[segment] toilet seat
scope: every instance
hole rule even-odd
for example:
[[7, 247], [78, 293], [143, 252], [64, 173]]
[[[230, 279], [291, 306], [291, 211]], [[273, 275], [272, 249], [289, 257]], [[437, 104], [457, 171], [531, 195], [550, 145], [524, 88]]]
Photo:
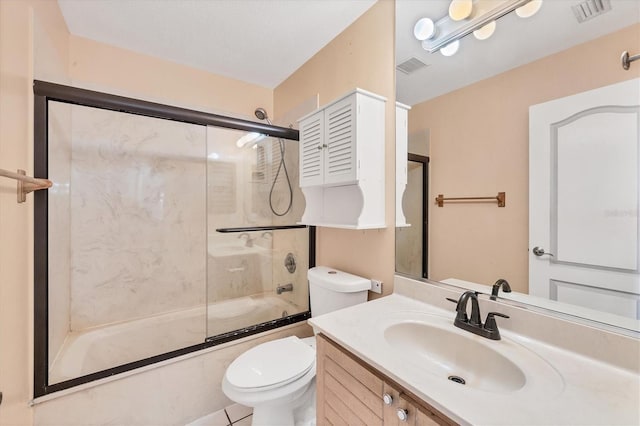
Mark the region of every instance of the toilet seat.
[[315, 365], [315, 352], [310, 345], [304, 342], [295, 336], [291, 336], [261, 344], [247, 351], [234, 360], [227, 370], [225, 377], [227, 382], [239, 392], [260, 392], [287, 385], [308, 373]]

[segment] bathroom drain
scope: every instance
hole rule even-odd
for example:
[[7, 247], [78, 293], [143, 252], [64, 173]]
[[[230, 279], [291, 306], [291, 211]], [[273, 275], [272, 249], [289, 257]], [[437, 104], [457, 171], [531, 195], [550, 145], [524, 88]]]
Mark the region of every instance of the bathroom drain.
[[456, 383], [458, 383], [464, 385], [466, 384], [466, 381], [462, 378], [458, 376], [452, 375], [448, 377], [448, 379]]

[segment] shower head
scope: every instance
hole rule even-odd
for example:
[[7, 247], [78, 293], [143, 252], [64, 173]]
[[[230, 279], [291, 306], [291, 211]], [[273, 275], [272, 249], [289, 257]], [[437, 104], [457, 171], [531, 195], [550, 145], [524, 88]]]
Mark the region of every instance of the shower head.
[[268, 121], [268, 116], [266, 110], [263, 108], [259, 107], [254, 111], [255, 115], [259, 120], [263, 120], [267, 119]]

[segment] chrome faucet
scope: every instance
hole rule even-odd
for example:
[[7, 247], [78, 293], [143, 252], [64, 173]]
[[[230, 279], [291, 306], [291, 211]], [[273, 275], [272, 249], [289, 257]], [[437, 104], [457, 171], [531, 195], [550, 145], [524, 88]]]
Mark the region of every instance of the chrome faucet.
[[[456, 317], [454, 321], [454, 325], [459, 328], [489, 339], [496, 340], [500, 340], [501, 338], [494, 316], [509, 318], [508, 316], [498, 312], [490, 312], [487, 316], [484, 325], [482, 324], [478, 300], [478, 293], [470, 290], [463, 293], [458, 300], [447, 298], [447, 300], [456, 303]], [[470, 298], [472, 305], [471, 310], [471, 319], [467, 314], [467, 304]]]
[[246, 236], [247, 238], [245, 243], [245, 247], [253, 247], [253, 240], [250, 235], [249, 233], [244, 232], [239, 235], [238, 238], [241, 239]]
[[287, 283], [289, 284], [277, 286], [276, 291], [278, 295], [282, 294], [284, 292], [292, 292], [293, 290], [293, 284], [291, 283]]
[[493, 285], [492, 287], [491, 300], [496, 300], [500, 289], [501, 286], [502, 288], [504, 293], [511, 293], [511, 288], [507, 280], [503, 279], [498, 279]]

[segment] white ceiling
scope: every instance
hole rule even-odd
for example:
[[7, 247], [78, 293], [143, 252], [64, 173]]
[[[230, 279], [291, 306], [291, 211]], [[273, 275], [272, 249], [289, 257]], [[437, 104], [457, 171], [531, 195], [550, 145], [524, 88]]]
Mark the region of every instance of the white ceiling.
[[[538, 59], [601, 36], [640, 21], [640, 0], [611, 0], [612, 10], [581, 24], [577, 22], [571, 7], [584, 0], [545, 0], [539, 12], [531, 18], [523, 19], [512, 13], [498, 19], [496, 30], [492, 37], [484, 41], [476, 40], [472, 35], [464, 38], [457, 53], [451, 57], [445, 57], [438, 52], [429, 53], [422, 49], [420, 43], [413, 37], [413, 26], [420, 17], [430, 17], [435, 21], [447, 14], [450, 0], [396, 0], [396, 64], [401, 63], [413, 56], [429, 66], [408, 75], [396, 71], [396, 96], [398, 101], [409, 105], [413, 105]], [[620, 46], [620, 54], [625, 50], [626, 46]], [[619, 62], [619, 56], [610, 59]]]
[[[58, 0], [69, 30], [73, 34], [270, 88], [278, 85], [373, 5], [374, 0]], [[487, 41], [478, 41], [471, 35], [463, 39], [458, 53], [452, 57], [444, 57], [439, 53], [429, 54], [412, 35], [413, 26], [418, 19], [425, 16], [437, 19], [446, 15], [450, 0], [396, 0], [396, 64], [414, 56], [430, 66], [409, 75], [396, 72], [397, 100], [408, 105], [413, 105], [616, 30], [640, 21], [640, 0], [612, 0], [612, 11], [579, 25], [570, 7], [583, 0], [545, 0], [539, 13], [530, 19], [521, 19], [512, 13], [500, 19], [495, 34]]]
[[57, 0], [69, 30], [72, 34], [212, 72], [269, 88], [276, 87], [374, 4], [374, 0], [92, 0]]

